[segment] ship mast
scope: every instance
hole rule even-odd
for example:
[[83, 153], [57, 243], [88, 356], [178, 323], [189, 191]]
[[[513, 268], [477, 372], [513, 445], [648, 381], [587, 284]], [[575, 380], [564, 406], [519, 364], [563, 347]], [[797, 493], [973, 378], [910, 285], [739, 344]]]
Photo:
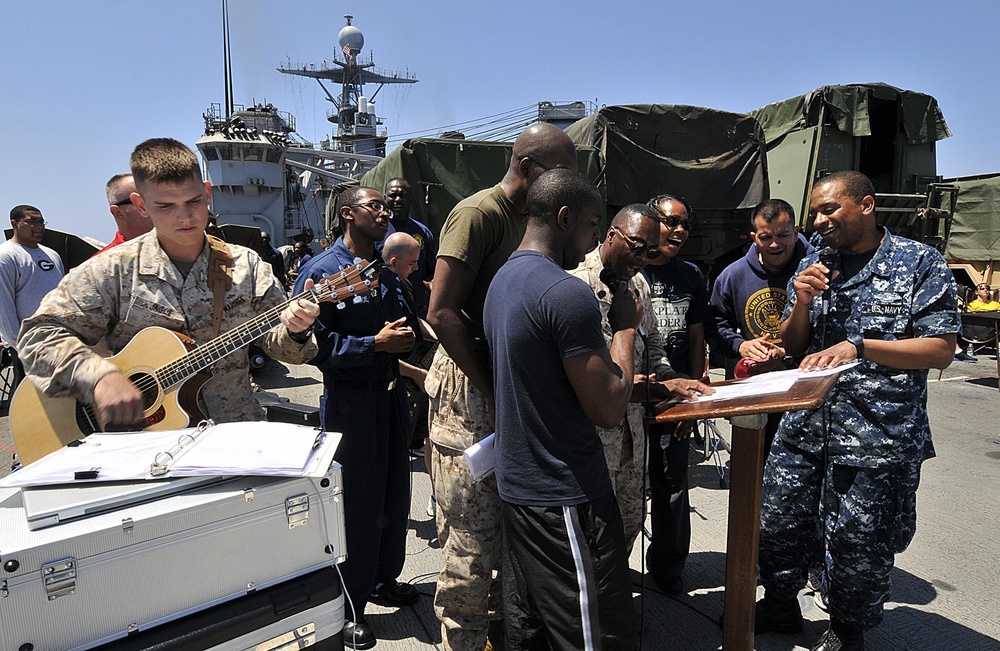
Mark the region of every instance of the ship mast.
[[[346, 24], [338, 34], [339, 50], [335, 51], [331, 61], [324, 60], [320, 65], [305, 64], [282, 66], [278, 68], [281, 73], [314, 78], [323, 90], [327, 99], [335, 106], [327, 114], [328, 120], [338, 125], [337, 135], [333, 139], [333, 150], [356, 154], [381, 157], [385, 156], [386, 135], [377, 133], [377, 126], [383, 122], [375, 113], [374, 98], [386, 84], [411, 84], [419, 81], [407, 72], [384, 71], [376, 68], [370, 53], [367, 59], [361, 59], [360, 54], [364, 44], [364, 36], [360, 29], [352, 25], [353, 15], [345, 14]], [[334, 96], [323, 82], [325, 81], [341, 85], [339, 97]], [[366, 83], [380, 84], [370, 97], [365, 97], [363, 88]]]

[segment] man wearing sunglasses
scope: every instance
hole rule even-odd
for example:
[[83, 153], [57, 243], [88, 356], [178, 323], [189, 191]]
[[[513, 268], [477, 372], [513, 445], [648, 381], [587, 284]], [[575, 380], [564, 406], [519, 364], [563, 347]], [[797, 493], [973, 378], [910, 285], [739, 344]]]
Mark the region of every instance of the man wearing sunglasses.
[[131, 173], [115, 174], [106, 184], [106, 194], [109, 204], [109, 210], [115, 220], [117, 227], [117, 231], [114, 238], [95, 255], [105, 252], [112, 248], [146, 233], [152, 230], [153, 226], [149, 218], [141, 214], [132, 202], [131, 195], [137, 191], [133, 177]]
[[[399, 360], [415, 344], [415, 334], [408, 320], [413, 316], [403, 296], [398, 276], [384, 268], [379, 276], [379, 286], [339, 304], [322, 303], [315, 327], [319, 352], [310, 362], [323, 372], [324, 392], [321, 401], [321, 425], [325, 431], [339, 431], [344, 435], [335, 457], [343, 466], [345, 527], [350, 558], [340, 566], [354, 612], [347, 612], [343, 640], [349, 648], [366, 649], [376, 645], [376, 637], [363, 617], [368, 600], [380, 600], [396, 606], [415, 602], [419, 595], [413, 586], [396, 582], [404, 564], [406, 527], [409, 509], [407, 440], [408, 410], [403, 386], [399, 381]], [[377, 255], [375, 245], [385, 237], [391, 213], [380, 191], [369, 187], [350, 187], [340, 195], [338, 213], [345, 230], [332, 246], [316, 255], [300, 269], [293, 293], [303, 292], [310, 279], [317, 282], [355, 264], [357, 258], [373, 262]]]
[[[704, 277], [695, 265], [676, 257], [690, 235], [691, 208], [683, 198], [665, 194], [649, 200], [648, 205], [657, 212], [660, 226], [659, 243], [660, 256], [651, 260], [642, 271], [651, 287], [651, 301], [666, 354], [674, 371], [695, 379], [705, 376], [705, 344], [704, 323], [707, 317], [707, 293]], [[667, 593], [680, 593], [683, 588], [681, 577], [690, 546], [690, 515], [687, 475], [689, 440], [693, 422], [650, 426], [649, 476], [651, 489], [651, 523], [652, 537], [646, 557], [650, 573], [657, 585]]]
[[[658, 212], [642, 203], [625, 206], [613, 219], [605, 240], [597, 246], [571, 274], [587, 282], [595, 293], [602, 316], [602, 326], [606, 342], [610, 344], [613, 334], [608, 315], [613, 297], [621, 288], [605, 284], [605, 279], [628, 287], [644, 309], [643, 327], [647, 336], [635, 338], [633, 402], [629, 404], [624, 420], [611, 429], [598, 428], [610, 476], [623, 521], [627, 550], [631, 548], [643, 525], [644, 513], [644, 494], [642, 486], [642, 464], [645, 457], [645, 439], [640, 402], [646, 402], [647, 372], [650, 379], [648, 399], [655, 402], [667, 397], [671, 391], [659, 382], [676, 376], [666, 359], [650, 299], [649, 285], [640, 273], [649, 260], [660, 258]], [[692, 380], [680, 379], [670, 382], [699, 386]], [[645, 368], [647, 346], [650, 370]], [[608, 269], [614, 271], [614, 279], [610, 277]]]
[[[41, 244], [45, 231], [45, 222], [41, 212], [37, 208], [27, 205], [18, 205], [11, 210], [10, 219], [13, 232], [12, 238], [0, 244], [0, 340], [3, 346], [15, 349], [19, 331], [22, 321], [33, 314], [46, 294], [57, 286], [64, 273], [64, 267], [60, 257], [54, 250]], [[13, 385], [17, 385], [24, 376], [24, 369], [15, 355]]]

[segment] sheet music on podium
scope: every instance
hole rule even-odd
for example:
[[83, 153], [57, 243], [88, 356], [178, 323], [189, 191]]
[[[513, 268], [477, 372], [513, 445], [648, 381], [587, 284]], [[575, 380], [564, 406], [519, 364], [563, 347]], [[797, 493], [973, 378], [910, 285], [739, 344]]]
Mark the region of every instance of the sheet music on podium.
[[157, 479], [175, 477], [214, 475], [321, 476], [328, 470], [342, 435], [295, 424], [264, 422], [238, 422], [217, 424], [204, 420], [198, 427], [179, 430], [105, 434], [94, 434], [48, 455], [0, 480], [0, 487], [69, 484], [82, 482]]

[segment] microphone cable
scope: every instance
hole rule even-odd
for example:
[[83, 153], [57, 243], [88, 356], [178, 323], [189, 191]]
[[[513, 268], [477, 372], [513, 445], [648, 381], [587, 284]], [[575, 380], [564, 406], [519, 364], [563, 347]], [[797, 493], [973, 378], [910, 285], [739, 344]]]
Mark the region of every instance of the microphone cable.
[[[820, 571], [824, 582], [826, 574], [825, 560], [826, 554], [825, 528], [822, 524], [827, 502], [827, 474], [826, 470], [829, 464], [829, 449], [831, 416], [829, 401], [825, 401], [820, 407], [821, 426], [823, 434], [822, 455], [821, 454], [823, 475], [820, 481], [819, 503], [820, 511], [822, 557]], [[823, 293], [821, 313], [820, 350], [824, 350], [828, 347], [826, 341], [832, 290], [828, 288]], [[837, 264], [837, 251], [828, 245], [819, 252], [819, 261], [830, 270], [830, 279], [827, 284], [832, 283], [833, 266]], [[815, 561], [810, 561], [810, 568], [814, 565]]]

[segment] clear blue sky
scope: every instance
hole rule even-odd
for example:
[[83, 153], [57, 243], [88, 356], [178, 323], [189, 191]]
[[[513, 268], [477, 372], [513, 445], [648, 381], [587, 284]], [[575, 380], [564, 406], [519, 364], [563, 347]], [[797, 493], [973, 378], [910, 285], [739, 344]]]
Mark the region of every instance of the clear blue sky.
[[[844, 1], [838, 3], [702, 1], [451, 2], [339, 2], [312, 0], [230, 0], [235, 102], [268, 101], [296, 115], [301, 135], [316, 142], [332, 130], [324, 115], [329, 106], [315, 81], [280, 74], [275, 70], [283, 61], [317, 63], [332, 56], [345, 13], [353, 13], [379, 68], [414, 72], [421, 82], [404, 90], [385, 88], [378, 97], [379, 112], [391, 134], [427, 130], [547, 100], [589, 100], [604, 104], [643, 103], [689, 104], [743, 112], [826, 85], [878, 81], [936, 96], [954, 136], [939, 144], [939, 174], [956, 176], [1000, 171], [1000, 49], [996, 41], [1000, 2], [902, 0]], [[85, 2], [34, 0], [4, 4], [0, 26], [0, 209], [5, 214], [18, 202], [37, 205], [54, 228], [109, 241], [115, 230], [102, 190], [108, 176], [126, 169], [131, 148], [148, 137], [171, 136], [193, 146], [203, 129], [202, 112], [224, 98], [220, 2], [216, 0], [89, 0]]]

